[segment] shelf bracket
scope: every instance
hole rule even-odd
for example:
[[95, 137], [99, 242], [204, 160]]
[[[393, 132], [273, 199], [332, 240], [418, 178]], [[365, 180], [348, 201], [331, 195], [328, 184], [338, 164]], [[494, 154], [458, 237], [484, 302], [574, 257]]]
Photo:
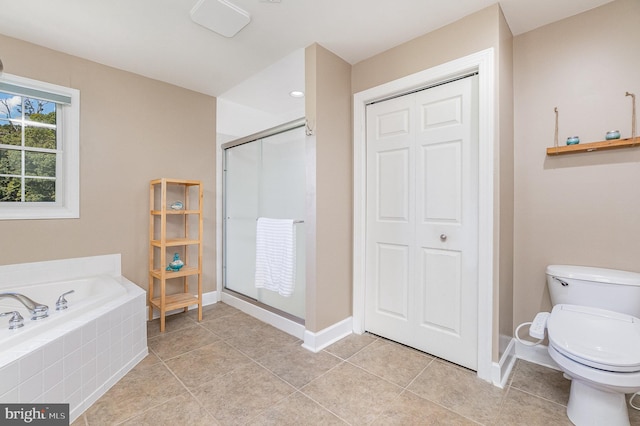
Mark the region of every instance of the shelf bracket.
[[556, 149], [556, 153], [559, 147], [558, 139], [559, 127], [559, 115], [558, 108], [554, 106], [555, 120], [555, 125], [554, 142], [554, 146]]
[[632, 146], [635, 146], [636, 142], [636, 103], [635, 94], [631, 93], [627, 91], [625, 95], [626, 96], [630, 96], [632, 99], [632, 122], [631, 129], [633, 144]]

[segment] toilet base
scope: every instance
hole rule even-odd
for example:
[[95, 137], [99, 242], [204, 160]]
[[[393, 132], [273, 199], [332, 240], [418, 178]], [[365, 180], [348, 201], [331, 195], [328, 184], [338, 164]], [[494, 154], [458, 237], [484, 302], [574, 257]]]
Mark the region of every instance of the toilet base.
[[577, 426], [594, 426], [598, 425], [619, 426], [629, 426], [630, 424], [626, 402], [625, 394], [606, 391], [598, 389], [589, 385], [578, 379], [573, 378], [570, 390], [570, 396], [567, 408], [567, 414], [570, 420]]

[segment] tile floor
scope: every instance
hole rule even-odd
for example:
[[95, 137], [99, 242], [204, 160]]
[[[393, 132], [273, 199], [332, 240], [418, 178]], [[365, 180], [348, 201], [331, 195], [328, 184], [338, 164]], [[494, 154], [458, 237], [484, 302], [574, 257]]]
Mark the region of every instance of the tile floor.
[[[80, 417], [73, 425], [250, 425], [525, 425], [571, 425], [565, 413], [570, 383], [557, 371], [519, 360], [505, 389], [500, 389], [476, 378], [475, 373], [437, 358], [369, 334], [349, 336], [317, 354], [306, 351], [299, 340], [222, 303], [205, 307], [202, 323], [197, 323], [194, 312], [170, 316], [167, 321], [167, 331], [161, 336], [157, 320], [148, 323], [149, 355]], [[640, 412], [632, 410], [632, 425], [640, 425]]]

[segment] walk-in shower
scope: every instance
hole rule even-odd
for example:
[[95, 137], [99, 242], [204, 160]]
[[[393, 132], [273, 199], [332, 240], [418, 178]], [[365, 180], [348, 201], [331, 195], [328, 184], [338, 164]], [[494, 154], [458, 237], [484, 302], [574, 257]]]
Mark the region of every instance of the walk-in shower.
[[[305, 317], [305, 235], [306, 159], [304, 118], [257, 134], [223, 144], [223, 213], [224, 217], [223, 238], [223, 291], [231, 291], [252, 302], [284, 314], [302, 323]], [[285, 219], [292, 221], [295, 250], [294, 292], [288, 297], [282, 296], [278, 292], [256, 287], [256, 244], [258, 218]]]

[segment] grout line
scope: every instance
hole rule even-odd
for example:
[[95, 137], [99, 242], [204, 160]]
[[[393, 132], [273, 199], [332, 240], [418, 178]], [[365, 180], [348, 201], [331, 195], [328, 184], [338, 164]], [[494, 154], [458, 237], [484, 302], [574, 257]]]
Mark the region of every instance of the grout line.
[[[405, 386], [396, 383], [369, 370], [365, 366], [355, 365], [355, 357], [367, 350], [371, 353], [373, 344], [380, 342], [387, 344], [396, 344], [407, 350], [415, 351], [417, 350], [367, 332], [372, 338], [370, 342], [344, 358], [337, 354], [330, 351], [331, 346], [320, 351], [331, 356], [337, 361], [335, 365], [298, 388], [258, 360], [265, 357], [264, 353], [253, 356], [228, 342], [236, 336], [225, 338], [208, 329], [203, 323], [218, 322], [225, 318], [229, 320], [233, 316], [245, 313], [232, 307], [234, 311], [226, 312], [222, 315], [199, 322], [191, 317], [180, 329], [150, 337], [147, 341], [172, 334], [196, 326], [200, 326], [219, 339], [218, 340], [172, 357], [165, 360], [159, 356], [158, 352], [149, 347], [149, 352], [158, 358], [159, 363], [163, 365], [178, 382], [191, 398], [215, 421], [219, 421], [204, 405], [205, 400], [201, 402], [190, 389], [167, 364], [172, 360], [212, 344], [223, 344], [236, 351], [262, 370], [264, 370], [271, 376], [286, 384], [292, 391], [271, 404], [251, 418], [249, 422], [254, 421], [276, 406], [285, 404], [288, 399], [298, 396], [307, 398], [319, 407], [347, 424], [352, 424], [331, 409], [315, 399], [310, 395], [306, 393], [314, 383], [324, 378], [335, 370], [348, 364], [399, 389], [399, 393], [391, 398], [390, 402], [373, 408], [373, 419], [370, 423], [380, 421], [383, 415], [390, 410], [392, 405], [405, 395], [411, 395], [434, 404], [449, 412], [461, 417], [477, 425], [490, 424], [498, 420], [504, 412], [507, 400], [513, 389], [562, 407], [566, 406], [514, 386], [514, 379], [519, 370], [516, 364], [506, 385], [499, 403], [486, 423], [482, 423], [427, 397], [420, 395], [409, 389], [416, 381], [422, 375], [430, 368], [435, 367], [434, 361], [447, 366], [451, 366], [462, 371], [472, 371], [456, 364], [418, 350], [419, 353], [424, 354], [428, 362]], [[159, 404], [141, 412], [123, 422], [129, 421], [145, 413], [178, 397], [174, 396]], [[231, 374], [238, 369], [225, 367], [224, 371], [216, 379]], [[192, 387], [193, 391], [197, 390], [208, 382], [197, 381]], [[89, 426], [89, 420], [83, 412], [85, 426]], [[252, 330], [257, 328], [248, 326], [243, 328]], [[290, 344], [300, 344], [299, 339]], [[381, 412], [375, 413], [378, 408]]]
[[435, 401], [431, 399], [418, 394], [412, 390], [406, 389], [402, 392], [405, 392], [410, 393], [419, 398], [434, 404], [448, 411], [479, 425], [483, 425], [485, 424], [479, 422], [476, 420], [472, 419], [461, 413], [452, 409], [452, 408], [446, 406], [437, 401]]
[[335, 416], [339, 419], [349, 425], [353, 424], [351, 423], [333, 411], [331, 409], [320, 402], [316, 400], [311, 396], [305, 393], [301, 389], [297, 391], [299, 392], [304, 396], [319, 406]]
[[[165, 360], [159, 359], [163, 365], [169, 372], [180, 384], [184, 388], [191, 398], [193, 398], [199, 406], [217, 422], [218, 420], [203, 404], [185, 384], [170, 367], [166, 364]], [[162, 404], [164, 404], [174, 398], [171, 398], [166, 401]], [[176, 398], [178, 397], [173, 397]]]
[[539, 395], [535, 394], [530, 391], [524, 390], [515, 386], [512, 386], [508, 389], [514, 389], [521, 392], [525, 393], [529, 395], [537, 398], [554, 404], [565, 408], [568, 406], [557, 402], [543, 397]]

